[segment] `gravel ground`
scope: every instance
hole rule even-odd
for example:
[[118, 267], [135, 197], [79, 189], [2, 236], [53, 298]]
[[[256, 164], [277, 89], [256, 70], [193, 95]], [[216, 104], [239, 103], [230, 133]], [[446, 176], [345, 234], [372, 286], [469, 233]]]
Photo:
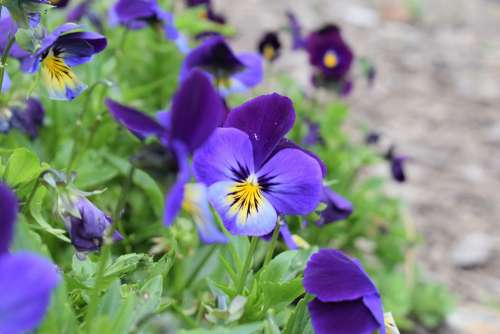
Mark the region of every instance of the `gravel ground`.
[[[410, 180], [406, 185], [393, 185], [387, 190], [406, 199], [409, 216], [426, 240], [417, 254], [428, 276], [449, 286], [459, 297], [459, 308], [449, 321], [454, 324], [460, 323], [461, 333], [500, 333], [498, 309], [500, 304], [500, 230], [498, 226], [500, 218], [500, 109], [500, 1], [486, 0], [422, 0], [422, 15], [414, 17], [404, 4], [404, 0], [239, 0], [215, 0], [217, 10], [226, 14], [239, 33], [235, 43], [242, 48], [254, 45], [264, 31], [280, 29], [287, 25], [283, 12], [290, 8], [299, 16], [307, 31], [331, 21], [341, 24], [346, 36], [358, 55], [367, 56], [377, 64], [378, 76], [374, 89], [369, 90], [361, 84], [347, 100], [352, 109], [351, 127], [367, 124], [380, 131], [413, 159], [409, 167]], [[484, 254], [476, 268], [460, 269], [454, 262], [455, 250], [470, 234], [479, 235], [478, 241], [462, 248], [468, 256], [468, 249]], [[304, 85], [308, 84], [308, 68], [304, 54], [295, 54], [281, 60], [277, 67], [288, 72]]]

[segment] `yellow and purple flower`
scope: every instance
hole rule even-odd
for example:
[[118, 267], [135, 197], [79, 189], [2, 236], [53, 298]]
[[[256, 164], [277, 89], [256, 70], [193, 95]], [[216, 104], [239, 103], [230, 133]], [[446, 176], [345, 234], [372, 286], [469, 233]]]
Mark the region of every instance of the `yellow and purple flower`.
[[221, 217], [227, 229], [234, 235], [263, 236], [271, 232], [277, 223], [278, 215], [306, 215], [313, 211], [319, 203], [322, 186], [322, 169], [316, 159], [302, 150], [289, 145], [280, 145], [285, 136], [293, 126], [295, 115], [292, 103], [288, 98], [277, 94], [273, 94], [258, 97], [231, 111], [226, 120], [223, 128], [219, 128], [195, 154], [193, 160], [194, 171], [197, 180], [208, 186], [209, 200]]
[[208, 224], [205, 226], [197, 226], [198, 230], [203, 241], [219, 242], [222, 238], [219, 231], [213, 225], [213, 221], [207, 218], [209, 215], [203, 203], [203, 191], [196, 187], [188, 185], [191, 175], [191, 169], [189, 158], [207, 139], [218, 126], [222, 125], [225, 117], [226, 111], [223, 101], [215, 90], [206, 74], [198, 70], [193, 70], [186, 77], [173, 99], [171, 112], [159, 112], [156, 120], [136, 110], [117, 103], [110, 99], [106, 102], [109, 110], [115, 119], [140, 139], [155, 135], [164, 147], [168, 151], [175, 157], [178, 172], [176, 181], [166, 196], [165, 208], [163, 220], [166, 226], [171, 226], [183, 205], [192, 213], [196, 210], [195, 214], [201, 219], [195, 219], [196, 223]]
[[383, 308], [379, 293], [375, 285], [357, 260], [352, 259], [335, 249], [323, 249], [311, 256], [306, 266], [303, 283], [306, 292], [316, 297], [308, 305], [313, 327], [316, 334], [371, 334], [377, 330], [382, 334], [386, 333]]
[[22, 251], [14, 253], [8, 251], [13, 238], [18, 207], [18, 202], [14, 193], [5, 185], [0, 182], [0, 288], [2, 292], [2, 298], [0, 298], [0, 333], [19, 334], [32, 331], [42, 322], [49, 305], [52, 292], [61, 280], [57, 271], [57, 267], [48, 260], [36, 254]]
[[51, 99], [60, 100], [71, 100], [80, 95], [85, 90], [86, 85], [80, 81], [71, 68], [91, 61], [94, 55], [104, 50], [107, 45], [107, 41], [105, 37], [97, 33], [91, 32], [79, 31], [79, 26], [73, 23], [66, 23], [61, 26], [45, 37], [41, 42], [41, 46], [34, 54], [31, 58], [32, 65], [30, 71], [33, 72], [40, 70], [43, 80], [45, 86]]
[[210, 0], [186, 0], [186, 6], [188, 7], [192, 7], [205, 6], [205, 12], [203, 13], [205, 18], [213, 22], [221, 24], [224, 24], [226, 21], [225, 17], [219, 14], [214, 12], [212, 1]]
[[259, 41], [257, 48], [259, 52], [266, 60], [271, 62], [275, 60], [280, 56], [281, 48], [281, 43], [278, 34], [275, 32], [266, 32]]
[[340, 28], [335, 25], [330, 24], [310, 34], [305, 41], [305, 47], [309, 56], [309, 62], [315, 69], [313, 76], [313, 82], [318, 85], [337, 85], [339, 91], [343, 94], [348, 94], [352, 87], [352, 82], [348, 76], [354, 59], [354, 55], [352, 50], [342, 37]]
[[263, 79], [263, 61], [261, 56], [256, 53], [246, 53], [246, 52], [235, 54], [221, 35], [209, 36], [196, 48], [189, 52], [182, 66], [180, 76], [181, 80], [194, 68], [199, 68], [210, 74], [223, 97], [232, 93], [238, 93], [243, 92], [259, 84]]
[[156, 0], [118, 0], [109, 12], [110, 22], [111, 26], [119, 24], [125, 26], [129, 29], [134, 30], [142, 29], [148, 26], [161, 26], [164, 32], [165, 37], [169, 40], [174, 41], [178, 48], [183, 53], [187, 53], [189, 50], [188, 40], [177, 30], [174, 23], [174, 19], [172, 14], [163, 10], [159, 5]]

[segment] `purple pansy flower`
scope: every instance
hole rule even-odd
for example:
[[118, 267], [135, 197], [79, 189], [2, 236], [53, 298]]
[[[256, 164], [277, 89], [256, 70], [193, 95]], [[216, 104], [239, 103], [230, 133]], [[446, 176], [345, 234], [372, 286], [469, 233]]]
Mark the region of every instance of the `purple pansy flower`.
[[353, 207], [351, 202], [337, 193], [333, 191], [327, 187], [323, 187], [323, 191], [321, 201], [328, 206], [320, 213], [320, 219], [315, 223], [318, 225], [322, 225], [335, 222], [346, 219], [351, 215], [353, 211]]
[[259, 41], [257, 48], [260, 54], [268, 61], [274, 61], [279, 57], [281, 49], [281, 43], [278, 36], [277, 32], [266, 32]]
[[292, 103], [288, 98], [275, 94], [258, 97], [233, 110], [228, 116], [223, 128], [219, 128], [195, 154], [193, 159], [194, 171], [197, 179], [208, 186], [209, 200], [222, 218], [227, 229], [232, 233], [238, 235], [264, 236], [274, 229], [279, 214], [304, 215], [313, 211], [319, 203], [321, 190], [322, 172], [319, 164], [314, 158], [300, 149], [290, 147], [278, 148], [280, 142], [292, 127], [295, 119], [295, 114]]
[[328, 25], [310, 34], [307, 38], [305, 42], [306, 49], [309, 55], [309, 63], [314, 66], [316, 71], [313, 77], [313, 82], [318, 85], [329, 84], [339, 85], [339, 91], [344, 94], [349, 93], [352, 88], [352, 81], [347, 77], [354, 58], [354, 55], [351, 49], [342, 37], [340, 29], [335, 25]]
[[205, 6], [206, 10], [207, 11], [203, 13], [205, 18], [213, 22], [221, 24], [224, 24], [226, 21], [225, 17], [219, 14], [215, 13], [212, 2], [211, 0], [186, 0], [186, 6], [189, 7]]
[[0, 132], [5, 133], [9, 132], [10, 129], [14, 127], [28, 134], [33, 140], [38, 134], [38, 129], [43, 123], [45, 111], [39, 100], [35, 98], [30, 98], [26, 101], [26, 105], [24, 109], [18, 107], [6, 108], [0, 110]]
[[150, 25], [158, 25], [162, 27], [166, 38], [175, 42], [178, 48], [181, 52], [186, 53], [189, 51], [189, 47], [187, 39], [175, 29], [174, 20], [172, 14], [163, 10], [159, 5], [156, 0], [118, 0], [110, 10], [109, 14], [110, 18], [110, 22], [111, 26], [120, 24], [125, 26], [129, 29], [134, 30], [142, 29]]
[[299, 21], [295, 15], [295, 14], [290, 11], [286, 13], [288, 20], [289, 26], [292, 36], [292, 38], [293, 42], [292, 47], [294, 50], [301, 49], [305, 47], [305, 40], [302, 34], [302, 27]]
[[45, 86], [51, 99], [60, 100], [71, 100], [80, 95], [86, 87], [77, 77], [71, 68], [91, 61], [94, 54], [101, 52], [107, 45], [107, 41], [105, 37], [97, 33], [91, 32], [74, 31], [80, 27], [73, 23], [66, 23], [61, 26], [45, 37], [41, 42], [41, 46], [31, 58], [32, 65], [30, 71], [34, 72], [40, 69]]
[[9, 248], [13, 238], [15, 222], [18, 211], [18, 203], [15, 194], [5, 185], [0, 182], [0, 288], [3, 292], [0, 301], [0, 333], [19, 334], [34, 330], [42, 321], [49, 305], [51, 294], [60, 281], [56, 266], [46, 259], [34, 253], [25, 252], [9, 253]]
[[303, 283], [305, 290], [316, 298], [307, 305], [311, 316], [312, 324], [316, 334], [371, 334], [378, 329], [381, 334], [385, 334], [384, 317], [383, 308], [378, 290], [358, 261], [348, 257], [338, 250], [332, 249], [323, 249], [311, 256], [306, 266]]
[[[63, 216], [65, 224], [70, 236], [71, 242], [78, 252], [87, 252], [96, 251], [100, 249], [102, 245], [106, 231], [111, 227], [113, 223], [111, 217], [103, 212], [98, 208], [84, 196], [79, 196], [74, 203], [75, 211], [79, 215], [69, 214]], [[122, 235], [117, 231], [115, 231], [112, 237], [112, 241], [118, 241], [123, 239]]]
[[200, 68], [209, 73], [215, 82], [220, 92], [224, 96], [233, 93], [243, 92], [259, 84], [263, 79], [263, 61], [261, 56], [256, 53], [241, 53], [235, 54], [222, 36], [211, 36], [204, 39], [202, 43], [188, 54], [182, 66], [180, 76], [182, 81], [192, 68]]
[[[175, 157], [178, 173], [176, 181], [166, 197], [164, 217], [164, 225], [170, 226], [180, 210], [185, 199], [186, 185], [191, 177], [191, 167], [189, 163], [189, 156], [207, 140], [217, 126], [222, 125], [226, 112], [225, 107], [222, 100], [215, 90], [206, 74], [198, 70], [193, 70], [184, 80], [173, 98], [171, 112], [160, 112], [156, 120], [134, 109], [119, 104], [108, 99], [106, 103], [114, 118], [140, 139], [150, 136], [157, 136], [167, 151]], [[201, 240], [220, 239], [220, 235], [202, 235]], [[213, 232], [213, 228], [199, 228], [200, 234], [206, 231]]]
[[405, 164], [409, 157], [395, 153], [395, 147], [391, 146], [385, 156], [385, 159], [389, 161], [389, 163], [391, 174], [394, 180], [401, 183], [406, 181], [407, 177], [405, 171]]

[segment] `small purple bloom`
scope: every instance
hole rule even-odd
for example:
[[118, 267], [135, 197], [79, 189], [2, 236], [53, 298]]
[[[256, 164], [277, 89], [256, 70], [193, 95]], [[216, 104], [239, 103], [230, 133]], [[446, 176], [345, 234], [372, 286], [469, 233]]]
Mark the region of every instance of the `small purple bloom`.
[[295, 14], [289, 11], [287, 14], [288, 21], [290, 30], [292, 35], [293, 43], [292, 48], [295, 50], [305, 48], [305, 40], [302, 34], [302, 28], [300, 23]]
[[[316, 70], [315, 77], [315, 81], [319, 83], [327, 81], [339, 82], [344, 81], [348, 82], [346, 77], [351, 67], [354, 57], [352, 50], [345, 42], [342, 37], [340, 29], [334, 25], [327, 25], [321, 29], [310, 34], [306, 40], [306, 49], [309, 55], [309, 63], [314, 66]], [[344, 87], [344, 91], [348, 89]]]
[[336, 222], [342, 220], [346, 219], [352, 214], [353, 210], [352, 203], [340, 195], [333, 191], [327, 187], [323, 187], [323, 192], [321, 201], [328, 206], [320, 213], [320, 219], [317, 223], [317, 225], [322, 225]]
[[263, 61], [261, 56], [256, 53], [241, 53], [235, 54], [222, 36], [213, 36], [205, 38], [202, 43], [188, 54], [182, 66], [180, 75], [181, 81], [193, 68], [198, 68], [202, 69], [210, 74], [223, 96], [230, 94], [242, 92], [259, 84], [263, 79]]
[[151, 136], [156, 136], [164, 146], [175, 158], [178, 171], [177, 179], [166, 198], [164, 217], [164, 225], [170, 226], [179, 212], [185, 199], [185, 191], [186, 185], [191, 177], [191, 167], [188, 159], [191, 154], [203, 144], [216, 128], [222, 124], [225, 118], [226, 110], [222, 100], [215, 90], [206, 74], [198, 70], [194, 70], [186, 76], [173, 99], [171, 112], [162, 112], [158, 114], [158, 121], [134, 109], [122, 105], [108, 99], [106, 103], [110, 112], [118, 122], [125, 126], [128, 130], [141, 139]]
[[395, 147], [391, 146], [385, 156], [386, 160], [388, 160], [390, 166], [391, 174], [394, 180], [401, 183], [406, 181], [407, 177], [405, 171], [405, 165], [408, 158], [407, 156], [401, 155], [395, 153]]
[[9, 253], [9, 248], [13, 238], [18, 207], [17, 199], [14, 193], [4, 184], [0, 182], [0, 288], [3, 292], [0, 301], [0, 333], [19, 334], [32, 331], [41, 323], [49, 306], [51, 294], [60, 281], [56, 266], [46, 259], [34, 253], [25, 252]]
[[[64, 217], [66, 228], [68, 229], [71, 241], [76, 250], [80, 252], [87, 252], [96, 251], [100, 249], [102, 245], [106, 231], [112, 226], [112, 221], [111, 217], [100, 210], [91, 202], [83, 196], [80, 196], [75, 203], [75, 208], [79, 215], [78, 217], [71, 215]], [[115, 231], [112, 237], [113, 241], [118, 241], [124, 239], [119, 232]]]
[[318, 144], [323, 145], [324, 141], [321, 135], [320, 130], [320, 124], [314, 121], [308, 120], [306, 118], [305, 122], [307, 126], [308, 130], [306, 136], [302, 139], [302, 143], [307, 146], [313, 146]]
[[26, 107], [22, 109], [18, 107], [14, 107], [10, 109], [6, 109], [5, 113], [9, 113], [10, 117], [10, 126], [18, 129], [24, 132], [29, 135], [32, 140], [38, 135], [38, 128], [42, 126], [44, 119], [45, 114], [45, 110], [38, 99], [34, 98], [29, 98], [26, 102]]
[[370, 131], [365, 137], [365, 143], [368, 145], [374, 145], [378, 144], [381, 138], [381, 133], [380, 133], [376, 131]]
[[278, 36], [277, 32], [266, 32], [263, 36], [259, 41], [257, 48], [259, 52], [266, 60], [271, 62], [275, 60], [279, 57], [281, 49], [281, 43]]
[[233, 234], [240, 235], [262, 236], [268, 234], [274, 229], [279, 214], [305, 215], [313, 211], [319, 203], [323, 170], [315, 159], [300, 149], [289, 147], [277, 150], [278, 145], [293, 126], [295, 114], [291, 100], [276, 93], [255, 98], [230, 112], [223, 128], [217, 129], [204, 145], [194, 154], [193, 163], [196, 178], [208, 186], [209, 200], [222, 218], [227, 229]]
[[94, 55], [104, 50], [107, 45], [107, 41], [105, 37], [97, 33], [91, 32], [74, 31], [80, 27], [73, 23], [66, 23], [61, 26], [45, 37], [41, 42], [41, 46], [31, 58], [32, 65], [30, 72], [34, 72], [40, 69], [45, 86], [51, 99], [60, 100], [71, 100], [80, 95], [85, 90], [86, 85], [81, 82], [74, 73], [71, 68], [91, 61]]
[[358, 261], [348, 257], [338, 250], [330, 249], [323, 249], [311, 256], [305, 269], [303, 282], [306, 292], [316, 297], [308, 306], [315, 334], [329, 334], [333, 333], [344, 334], [371, 334], [378, 329], [381, 334], [385, 334], [384, 317], [383, 308], [378, 290]]
[[204, 14], [205, 17], [209, 20], [216, 23], [223, 24], [227, 21], [226, 20], [225, 17], [219, 14], [215, 13], [211, 0], [186, 0], [186, 6], [189, 7], [205, 6], [206, 10]]
[[187, 39], [179, 33], [175, 26], [172, 14], [163, 10], [159, 5], [156, 0], [118, 0], [112, 8], [111, 8], [109, 13], [111, 25], [123, 25], [132, 30], [142, 29], [148, 26], [160, 26], [164, 30], [164, 34], [167, 39], [174, 41], [181, 52], [186, 53], [189, 51], [189, 47]]

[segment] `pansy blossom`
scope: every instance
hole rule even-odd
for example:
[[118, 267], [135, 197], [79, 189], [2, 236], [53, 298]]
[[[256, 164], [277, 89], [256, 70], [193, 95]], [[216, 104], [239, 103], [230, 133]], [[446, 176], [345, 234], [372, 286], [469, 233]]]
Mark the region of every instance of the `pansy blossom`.
[[274, 61], [279, 57], [281, 49], [281, 43], [278, 34], [275, 32], [266, 32], [259, 41], [258, 46], [258, 50], [261, 55], [268, 61]]
[[24, 108], [17, 106], [18, 105], [8, 108], [0, 108], [0, 133], [8, 133], [12, 128], [16, 128], [24, 132], [29, 135], [32, 140], [38, 135], [38, 129], [42, 126], [45, 114], [45, 109], [37, 98], [29, 98], [26, 102]]
[[47, 259], [36, 254], [22, 251], [13, 253], [8, 252], [13, 238], [15, 227], [16, 217], [18, 213], [18, 203], [15, 194], [4, 184], [0, 182], [0, 288], [2, 292], [2, 298], [0, 298], [0, 333], [19, 334], [32, 331], [42, 322], [49, 305], [52, 292], [61, 280], [57, 271], [57, 267]]
[[292, 127], [295, 119], [295, 114], [291, 100], [276, 93], [255, 98], [230, 112], [223, 128], [219, 128], [195, 154], [193, 162], [196, 179], [208, 186], [209, 199], [221, 217], [227, 229], [232, 233], [238, 235], [263, 236], [271, 232], [277, 223], [278, 215], [306, 215], [313, 211], [319, 203], [322, 183], [322, 170], [316, 159], [299, 149], [291, 147], [279, 147], [280, 142]]
[[[198, 70], [194, 70], [184, 79], [172, 102], [171, 112], [160, 112], [156, 120], [132, 108], [120, 104], [112, 100], [108, 99], [106, 103], [114, 118], [136, 136], [141, 139], [151, 136], [156, 136], [164, 147], [175, 159], [178, 171], [176, 180], [166, 197], [163, 221], [166, 226], [171, 226], [183, 205], [189, 209], [196, 205], [200, 211], [196, 212], [200, 218], [206, 218], [206, 209], [199, 206], [204, 195], [194, 193], [200, 190], [187, 185], [191, 177], [191, 167], [189, 161], [189, 156], [202, 145], [217, 127], [222, 125], [226, 112], [225, 107], [222, 100], [215, 90], [206, 74]], [[198, 227], [202, 240], [221, 240], [222, 238], [213, 227]], [[196, 219], [196, 223], [212, 224], [210, 219]]]
[[223, 96], [233, 93], [238, 93], [243, 92], [259, 84], [263, 79], [263, 61], [261, 56], [256, 53], [234, 53], [223, 37], [219, 35], [206, 37], [202, 43], [188, 54], [183, 63], [180, 76], [181, 80], [194, 68], [199, 68], [209, 73]]
[[375, 285], [357, 260], [352, 259], [335, 249], [323, 249], [312, 255], [305, 268], [303, 284], [307, 293], [312, 294], [316, 298], [308, 304], [309, 311], [313, 327], [316, 334], [328, 334], [332, 333], [343, 334], [371, 334], [378, 329], [381, 334], [386, 334], [383, 308], [378, 290]]
[[87, 86], [80, 81], [71, 68], [91, 61], [94, 55], [104, 50], [107, 45], [107, 39], [99, 33], [79, 31], [79, 26], [73, 23], [66, 23], [61, 26], [45, 37], [41, 42], [41, 46], [31, 58], [32, 64], [30, 71], [33, 72], [40, 70], [43, 79], [44, 85], [48, 92], [50, 98], [57, 100], [71, 100], [80, 95]]
[[226, 21], [225, 17], [215, 12], [214, 8], [213, 10], [213, 5], [211, 0], [186, 0], [186, 6], [189, 7], [194, 7], [205, 6], [205, 10], [206, 11], [202, 12], [202, 17], [207, 19], [213, 22], [221, 24], [224, 24]]

